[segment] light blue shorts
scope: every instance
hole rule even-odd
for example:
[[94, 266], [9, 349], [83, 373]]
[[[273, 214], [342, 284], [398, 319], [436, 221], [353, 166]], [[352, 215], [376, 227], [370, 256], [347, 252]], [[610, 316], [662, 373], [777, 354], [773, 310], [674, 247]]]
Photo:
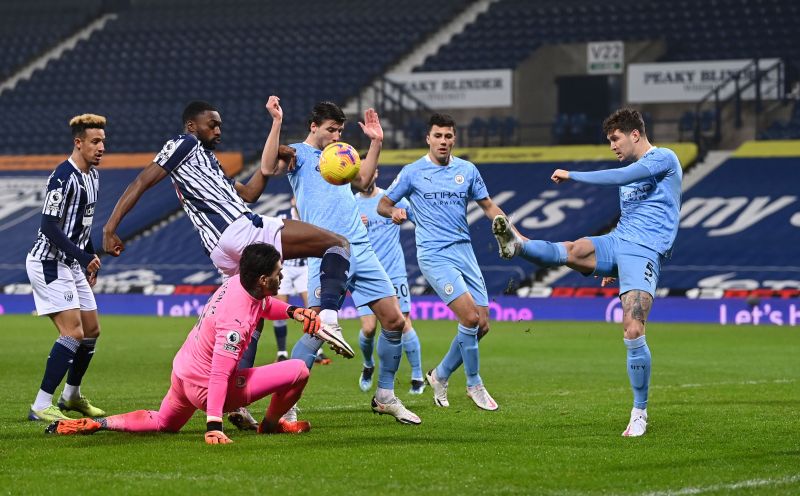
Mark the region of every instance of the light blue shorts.
[[[391, 280], [400, 306], [401, 312], [405, 314], [410, 312], [411, 304], [410, 292], [408, 286], [407, 277], [399, 277]], [[357, 307], [358, 316], [375, 315], [368, 305]]]
[[589, 237], [595, 247], [596, 267], [593, 275], [618, 278], [620, 287], [620, 295], [632, 290], [644, 290], [654, 297], [660, 273], [662, 257], [659, 253], [651, 249], [629, 241], [618, 238], [613, 233], [601, 236]]
[[469, 292], [478, 306], [488, 306], [488, 297], [485, 283], [470, 242], [462, 242], [451, 245], [432, 254], [425, 254], [418, 257], [419, 267], [428, 282], [433, 288], [442, 301], [448, 304], [463, 294]]
[[[349, 278], [347, 282], [347, 288], [350, 292], [355, 305], [359, 307], [383, 298], [395, 296], [395, 290], [388, 276], [379, 261], [371, 245], [367, 243], [351, 244]], [[308, 282], [308, 298], [310, 307], [319, 306], [321, 293], [320, 278], [320, 272], [321, 258], [308, 258], [309, 267]]]

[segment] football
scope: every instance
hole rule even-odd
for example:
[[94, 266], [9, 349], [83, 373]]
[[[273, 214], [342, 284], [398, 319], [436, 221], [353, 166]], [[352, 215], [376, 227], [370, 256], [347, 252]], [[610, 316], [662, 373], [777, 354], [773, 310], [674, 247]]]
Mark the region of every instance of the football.
[[325, 147], [322, 152], [320, 158], [319, 168], [321, 176], [329, 183], [336, 185], [343, 185], [349, 183], [356, 175], [359, 171], [361, 162], [358, 152], [349, 144], [340, 142], [334, 142]]

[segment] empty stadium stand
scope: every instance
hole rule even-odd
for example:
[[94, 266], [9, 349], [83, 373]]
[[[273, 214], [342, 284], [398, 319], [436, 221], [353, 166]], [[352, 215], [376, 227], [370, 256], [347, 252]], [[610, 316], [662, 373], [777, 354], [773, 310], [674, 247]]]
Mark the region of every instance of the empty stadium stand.
[[[19, 118], [17, 125], [0, 135], [0, 150], [6, 154], [62, 152], [67, 119], [72, 115], [90, 111], [108, 116], [108, 149], [115, 152], [156, 151], [167, 136], [181, 129], [180, 112], [191, 99], [207, 99], [219, 107], [224, 121], [224, 148], [251, 154], [260, 150], [269, 128], [264, 105], [269, 94], [281, 95], [285, 114], [284, 135], [301, 135], [307, 114], [314, 102], [325, 99], [343, 103], [432, 31], [464, 7], [468, 0], [443, 0], [432, 10], [424, 0], [400, 2], [362, 0], [342, 3], [332, 10], [330, 3], [319, 0], [292, 2], [246, 0], [226, 2], [175, 0], [167, 3], [153, 0], [139, 0], [86, 40], [10, 91], [0, 94], [0, 107]], [[349, 133], [359, 133], [357, 126], [350, 126]]]

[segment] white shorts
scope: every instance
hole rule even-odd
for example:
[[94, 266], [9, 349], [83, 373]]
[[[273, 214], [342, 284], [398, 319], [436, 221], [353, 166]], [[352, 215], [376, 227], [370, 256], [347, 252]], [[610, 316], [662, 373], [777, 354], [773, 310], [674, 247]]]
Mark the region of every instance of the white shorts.
[[26, 259], [26, 269], [32, 288], [37, 313], [41, 316], [78, 308], [82, 311], [89, 311], [98, 310], [93, 292], [87, 280], [82, 267], [76, 263], [71, 266], [54, 260], [43, 261], [28, 255]]
[[284, 266], [282, 270], [283, 278], [280, 287], [278, 291], [278, 295], [286, 295], [290, 296], [299, 295], [302, 293], [307, 291], [308, 279], [308, 268], [307, 264], [302, 266]]
[[281, 238], [280, 233], [284, 226], [283, 221], [277, 218], [262, 216], [263, 227], [255, 227], [251, 220], [246, 217], [242, 216], [227, 227], [223, 232], [216, 247], [212, 251], [210, 255], [211, 260], [225, 278], [238, 274], [239, 270], [239, 262], [244, 248], [251, 244], [259, 242], [272, 245], [282, 254]]

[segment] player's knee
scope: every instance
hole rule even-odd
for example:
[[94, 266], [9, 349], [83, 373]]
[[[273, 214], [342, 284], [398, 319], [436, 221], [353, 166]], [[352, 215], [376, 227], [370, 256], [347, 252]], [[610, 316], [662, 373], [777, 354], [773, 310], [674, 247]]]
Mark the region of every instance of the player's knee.
[[645, 328], [644, 324], [640, 321], [636, 320], [630, 320], [623, 322], [624, 334], [625, 339], [636, 339], [645, 334]]
[[374, 324], [362, 325], [362, 332], [365, 337], [369, 339], [370, 339], [374, 338], [376, 330], [376, 324], [372, 323]]
[[384, 329], [392, 331], [402, 331], [405, 326], [405, 320], [401, 314], [387, 316], [381, 323]]
[[305, 383], [309, 380], [310, 372], [306, 365], [304, 361], [299, 359], [292, 359], [289, 360], [294, 368], [295, 378], [294, 383]]
[[478, 340], [481, 340], [485, 335], [489, 333], [489, 328], [488, 324], [484, 326], [479, 326], [478, 334], [477, 335]]
[[98, 338], [100, 334], [100, 327], [99, 323], [91, 327], [83, 327], [83, 334], [84, 338]]
[[466, 317], [461, 319], [460, 320], [461, 325], [465, 327], [472, 328], [479, 327], [480, 321], [478, 314], [476, 313], [475, 315]]
[[332, 246], [337, 246], [345, 249], [349, 254], [350, 250], [350, 244], [348, 240], [344, 237], [340, 235], [332, 233], [334, 237], [334, 241], [332, 242]]

